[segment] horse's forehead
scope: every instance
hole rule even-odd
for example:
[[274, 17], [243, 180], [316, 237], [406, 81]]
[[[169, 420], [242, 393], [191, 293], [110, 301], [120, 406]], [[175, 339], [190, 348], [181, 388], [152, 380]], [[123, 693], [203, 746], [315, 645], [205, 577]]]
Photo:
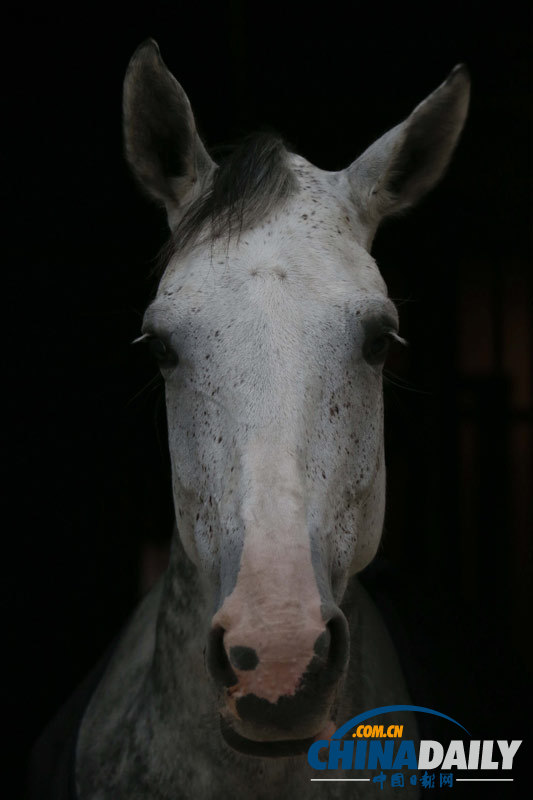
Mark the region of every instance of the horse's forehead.
[[219, 293], [240, 291], [253, 280], [271, 279], [283, 282], [286, 293], [298, 294], [302, 300], [312, 295], [326, 299], [331, 295], [338, 299], [344, 294], [349, 297], [358, 291], [387, 295], [386, 287], [374, 260], [361, 244], [361, 224], [354, 206], [343, 193], [336, 175], [316, 168], [300, 156], [291, 156], [291, 166], [298, 179], [298, 189], [284, 205], [264, 218], [254, 226], [229, 241], [224, 239], [200, 245], [182, 259], [175, 257], [167, 269], [160, 286], [160, 293], [181, 287], [183, 294], [208, 291], [209, 287]]

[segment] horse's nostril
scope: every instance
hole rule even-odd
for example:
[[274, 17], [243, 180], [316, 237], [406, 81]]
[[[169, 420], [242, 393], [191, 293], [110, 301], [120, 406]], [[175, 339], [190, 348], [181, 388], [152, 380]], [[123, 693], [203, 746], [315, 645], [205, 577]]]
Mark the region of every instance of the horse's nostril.
[[347, 663], [349, 655], [349, 638], [347, 624], [344, 616], [341, 611], [336, 611], [329, 620], [324, 631], [315, 641], [314, 648], [316, 659], [314, 663], [314, 671], [325, 669], [330, 677], [337, 677], [344, 669]]
[[341, 674], [346, 667], [349, 657], [350, 646], [349, 631], [347, 621], [345, 617], [339, 609], [330, 619], [327, 624], [327, 630], [330, 636], [328, 659], [328, 667], [332, 674]]
[[254, 670], [259, 663], [259, 659], [256, 652], [253, 648], [244, 646], [232, 646], [229, 655], [231, 664], [237, 669], [245, 671]]
[[326, 661], [328, 656], [329, 651], [331, 642], [331, 634], [329, 628], [326, 628], [315, 641], [314, 648], [315, 655], [321, 660]]
[[231, 666], [224, 647], [224, 628], [218, 626], [213, 628], [208, 637], [206, 662], [209, 671], [213, 679], [217, 685], [228, 687], [234, 685], [238, 682], [237, 678]]

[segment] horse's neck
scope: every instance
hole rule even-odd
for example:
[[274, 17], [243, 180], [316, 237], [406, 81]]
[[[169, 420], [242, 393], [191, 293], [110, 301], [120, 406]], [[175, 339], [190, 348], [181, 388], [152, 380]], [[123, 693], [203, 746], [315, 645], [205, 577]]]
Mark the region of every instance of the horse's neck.
[[154, 690], [166, 696], [168, 702], [179, 702], [190, 700], [188, 681], [208, 684], [203, 656], [211, 609], [207, 589], [197, 569], [186, 556], [178, 536], [175, 534], [172, 545], [169, 564], [163, 581], [156, 625], [153, 660], [151, 667], [151, 678], [154, 685]]

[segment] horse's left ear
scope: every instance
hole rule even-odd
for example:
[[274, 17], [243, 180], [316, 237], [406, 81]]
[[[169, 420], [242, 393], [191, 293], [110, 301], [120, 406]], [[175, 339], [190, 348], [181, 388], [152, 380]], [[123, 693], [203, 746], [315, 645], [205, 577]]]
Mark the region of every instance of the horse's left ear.
[[365, 151], [343, 174], [348, 178], [351, 195], [369, 229], [370, 240], [383, 217], [403, 211], [416, 203], [444, 174], [464, 124], [468, 108], [470, 84], [468, 72], [464, 65], [457, 65], [446, 81], [417, 106], [406, 120], [386, 133]]
[[185, 208], [195, 199], [210, 180], [215, 166], [198, 135], [193, 114], [187, 95], [162, 60], [157, 43], [150, 39], [140, 45], [132, 57], [125, 77], [123, 99], [124, 135], [126, 157], [135, 176], [150, 196], [165, 205], [171, 229], [179, 221]]

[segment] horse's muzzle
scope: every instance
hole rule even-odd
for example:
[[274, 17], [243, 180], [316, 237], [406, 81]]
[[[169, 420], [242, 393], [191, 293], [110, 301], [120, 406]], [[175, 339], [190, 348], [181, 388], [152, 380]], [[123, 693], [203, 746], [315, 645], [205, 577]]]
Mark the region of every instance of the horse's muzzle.
[[[228, 743], [246, 753], [245, 741], [280, 744], [274, 755], [294, 754], [294, 746], [289, 746], [287, 742], [301, 740], [304, 750], [329, 718], [337, 687], [347, 665], [349, 656], [349, 638], [347, 622], [341, 611], [335, 607], [318, 635], [315, 627], [306, 629], [304, 621], [298, 631], [280, 630], [270, 643], [254, 636], [241, 644], [236, 643], [236, 636], [216, 624], [210, 633], [207, 650], [207, 667], [222, 696], [223, 732]], [[255, 647], [250, 646], [250, 639], [254, 639]]]

